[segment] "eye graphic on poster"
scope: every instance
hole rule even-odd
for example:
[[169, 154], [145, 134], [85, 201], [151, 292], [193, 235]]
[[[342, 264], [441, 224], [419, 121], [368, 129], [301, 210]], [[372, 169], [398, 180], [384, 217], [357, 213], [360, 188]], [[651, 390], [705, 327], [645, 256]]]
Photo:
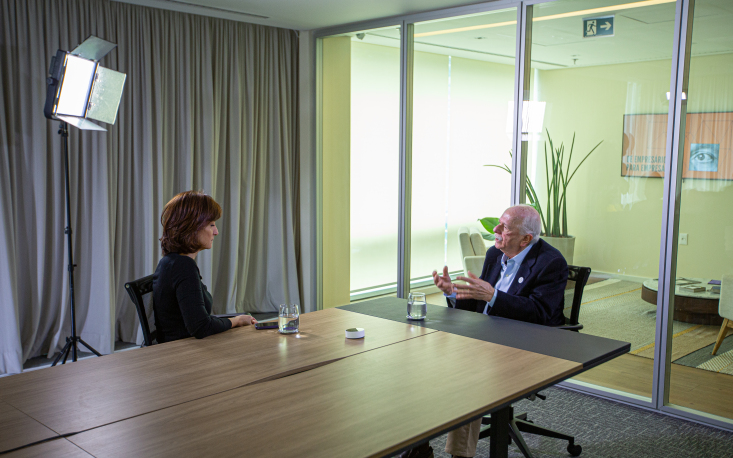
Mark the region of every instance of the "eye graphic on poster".
[[688, 168], [691, 171], [718, 172], [718, 164], [720, 144], [693, 143], [691, 144]]
[[[733, 112], [693, 113], [688, 112], [685, 123], [684, 147], [679, 158], [683, 179], [722, 180], [733, 181]], [[624, 118], [623, 137], [621, 160], [621, 176], [660, 178], [665, 177], [668, 114], [625, 114]]]

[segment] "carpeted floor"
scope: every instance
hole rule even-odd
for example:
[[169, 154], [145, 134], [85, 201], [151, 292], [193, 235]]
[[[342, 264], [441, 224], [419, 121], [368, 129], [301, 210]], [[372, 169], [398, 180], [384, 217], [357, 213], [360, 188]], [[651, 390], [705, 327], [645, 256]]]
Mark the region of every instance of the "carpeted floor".
[[[655, 348], [656, 306], [641, 299], [641, 283], [616, 279], [610, 279], [596, 283], [587, 285], [584, 291], [579, 321], [584, 325], [584, 333], [631, 342], [631, 354], [652, 359], [654, 355]], [[733, 375], [733, 334], [725, 339], [716, 356], [710, 355], [719, 331], [719, 326], [709, 326], [673, 321], [673, 334], [672, 361], [677, 364]], [[572, 290], [566, 291], [566, 304], [571, 304]]]
[[[574, 435], [576, 441], [583, 449], [581, 457], [592, 458], [622, 458], [626, 457], [667, 458], [733, 457], [733, 433], [727, 432], [657, 413], [560, 388], [552, 388], [542, 391], [549, 396], [546, 401], [523, 401], [515, 404], [516, 412], [528, 412], [528, 418], [539, 425]], [[570, 457], [566, 450], [567, 442], [525, 434], [524, 438], [535, 458]], [[430, 441], [436, 458], [451, 458], [444, 451], [446, 435]], [[489, 439], [480, 441], [476, 458], [489, 457]], [[519, 458], [523, 456], [514, 445], [510, 445], [509, 458]]]

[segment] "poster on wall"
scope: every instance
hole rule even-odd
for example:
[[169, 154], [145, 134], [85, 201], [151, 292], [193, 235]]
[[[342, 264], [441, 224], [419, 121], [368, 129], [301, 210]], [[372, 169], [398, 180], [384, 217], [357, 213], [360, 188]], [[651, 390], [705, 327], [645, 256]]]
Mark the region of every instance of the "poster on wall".
[[[683, 178], [733, 180], [733, 111], [720, 113], [687, 113], [683, 166]], [[667, 114], [641, 114], [639, 115], [624, 115], [621, 176], [664, 177], [666, 156]]]

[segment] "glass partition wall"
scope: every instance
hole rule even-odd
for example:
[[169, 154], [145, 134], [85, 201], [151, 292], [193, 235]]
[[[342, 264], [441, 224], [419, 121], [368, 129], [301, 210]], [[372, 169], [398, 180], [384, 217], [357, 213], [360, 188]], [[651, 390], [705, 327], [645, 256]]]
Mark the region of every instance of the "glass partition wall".
[[350, 290], [352, 294], [384, 287], [394, 283], [397, 273], [397, 243], [399, 131], [399, 99], [400, 43], [398, 27], [359, 32], [350, 37], [351, 55], [351, 187], [350, 203], [351, 207], [350, 224], [351, 243], [350, 250]]
[[400, 75], [400, 37], [397, 25], [382, 28], [356, 31], [322, 38], [320, 45], [321, 63], [320, 70], [322, 91], [321, 106], [322, 128], [321, 132], [323, 175], [323, 267], [325, 277], [329, 279], [323, 289], [325, 307], [345, 304], [353, 299], [393, 292], [397, 271], [398, 187]]
[[[720, 326], [733, 322], [733, 282], [733, 228], [727, 199], [733, 176], [733, 35], [726, 26], [733, 17], [733, 5], [724, 0], [567, 0], [527, 2], [504, 0], [317, 32], [320, 54], [318, 64], [320, 195], [323, 308], [385, 294], [397, 294], [398, 278], [410, 278], [407, 290], [430, 285], [429, 273], [446, 265], [456, 275], [465, 268], [457, 234], [460, 229], [482, 232], [478, 218], [499, 215], [509, 204], [532, 203], [541, 210], [545, 225], [543, 238], [561, 250], [570, 264], [592, 267], [591, 279], [585, 287], [580, 319], [586, 333], [631, 342], [631, 352], [564, 383], [572, 388], [672, 413], [733, 430], [733, 334], [733, 328]], [[677, 80], [690, 83], [678, 96]], [[521, 107], [521, 121], [516, 121], [513, 107]]]
[[[664, 158], [669, 101], [664, 95], [669, 92], [674, 34], [675, 4], [670, 2], [645, 6], [620, 0], [587, 1], [560, 0], [552, 3], [535, 5], [533, 9], [529, 99], [531, 105], [544, 108], [544, 120], [527, 134], [527, 182], [544, 216], [545, 226], [543, 239], [561, 250], [569, 264], [590, 267], [593, 271], [584, 292], [580, 315], [582, 332], [632, 343], [630, 353], [580, 375], [578, 380], [651, 399], [654, 361], [657, 302], [655, 290], [647, 294], [643, 285], [655, 282], [658, 275], [662, 215], [663, 173], [656, 170], [657, 158]], [[595, 27], [594, 32], [603, 31], [608, 24], [610, 35], [589, 35], [589, 27]]]
[[486, 13], [415, 23], [414, 30], [411, 226], [410, 274], [412, 287], [421, 286], [421, 281], [432, 286], [432, 270], [440, 271], [447, 265], [452, 274], [463, 273], [463, 259], [458, 238], [459, 229], [479, 231], [478, 219], [488, 216], [499, 216], [510, 203], [510, 173], [487, 165], [494, 163], [504, 164], [510, 161], [515, 63], [516, 7]]
[[675, 325], [670, 349], [669, 403], [729, 419], [733, 418], [733, 334], [733, 294], [733, 214], [730, 210], [733, 206], [733, 32], [728, 25], [733, 18], [733, 3], [713, 0], [697, 0], [694, 5], [691, 39], [691, 52], [686, 103], [685, 129], [679, 133], [682, 153], [680, 160], [680, 211], [676, 261], [676, 277], [672, 318]]

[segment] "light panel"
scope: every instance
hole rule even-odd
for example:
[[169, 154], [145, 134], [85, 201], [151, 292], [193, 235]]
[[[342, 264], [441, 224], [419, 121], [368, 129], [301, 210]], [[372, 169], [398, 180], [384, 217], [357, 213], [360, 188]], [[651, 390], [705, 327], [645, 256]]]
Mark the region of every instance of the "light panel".
[[67, 54], [66, 61], [66, 66], [59, 94], [58, 103], [56, 111], [57, 115], [66, 115], [84, 117], [86, 112], [89, 93], [93, 80], [97, 63], [89, 60]]

